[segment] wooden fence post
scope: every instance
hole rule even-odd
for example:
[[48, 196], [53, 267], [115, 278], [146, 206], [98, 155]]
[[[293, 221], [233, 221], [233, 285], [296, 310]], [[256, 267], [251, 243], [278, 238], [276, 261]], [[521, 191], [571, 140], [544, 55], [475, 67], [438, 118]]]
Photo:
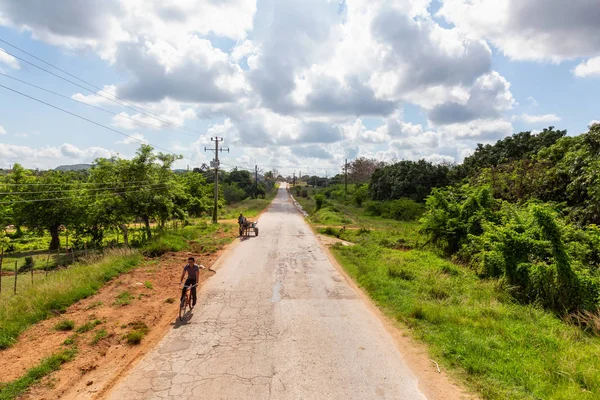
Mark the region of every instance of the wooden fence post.
[[17, 266], [18, 262], [19, 261], [15, 260], [14, 278], [14, 294], [18, 293], [17, 292], [17, 283], [18, 273]]
[[45, 268], [45, 275], [47, 278], [48, 274], [49, 265], [49, 259], [51, 254], [51, 250], [49, 250], [47, 258], [47, 260]]
[[31, 269], [31, 283], [33, 287], [34, 279], [34, 269], [32, 264]]

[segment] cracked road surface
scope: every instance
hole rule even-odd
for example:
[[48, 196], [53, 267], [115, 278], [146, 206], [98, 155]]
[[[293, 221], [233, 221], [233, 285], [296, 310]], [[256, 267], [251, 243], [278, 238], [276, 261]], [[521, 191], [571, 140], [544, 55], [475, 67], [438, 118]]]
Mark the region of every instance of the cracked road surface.
[[225, 256], [217, 273], [199, 290], [198, 303], [187, 323], [175, 326], [151, 352], [146, 355], [108, 395], [109, 399], [316, 399], [424, 399], [415, 376], [406, 365], [393, 340], [382, 324], [329, 260], [318, 240], [295, 207], [283, 186], [269, 210], [259, 218], [260, 236], [248, 238], [240, 243]]

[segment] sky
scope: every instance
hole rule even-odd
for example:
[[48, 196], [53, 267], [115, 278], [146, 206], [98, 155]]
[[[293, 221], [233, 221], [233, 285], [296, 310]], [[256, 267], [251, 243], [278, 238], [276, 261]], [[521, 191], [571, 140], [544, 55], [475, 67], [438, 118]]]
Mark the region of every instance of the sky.
[[150, 143], [158, 150], [182, 155], [175, 167], [192, 168], [213, 159], [211, 137], [222, 137], [230, 152], [220, 154], [222, 168], [276, 169], [283, 174], [337, 174], [344, 162], [362, 156], [386, 161], [424, 159], [434, 162], [461, 162], [480, 143], [491, 143], [519, 131], [539, 131], [549, 126], [568, 130], [569, 135], [581, 134], [600, 117], [597, 96], [600, 91], [600, 8], [597, 0], [275, 0], [33, 0], [0, 0], [0, 169], [18, 162], [28, 168], [45, 169], [67, 164], [88, 163], [99, 157], [132, 157], [142, 142]]

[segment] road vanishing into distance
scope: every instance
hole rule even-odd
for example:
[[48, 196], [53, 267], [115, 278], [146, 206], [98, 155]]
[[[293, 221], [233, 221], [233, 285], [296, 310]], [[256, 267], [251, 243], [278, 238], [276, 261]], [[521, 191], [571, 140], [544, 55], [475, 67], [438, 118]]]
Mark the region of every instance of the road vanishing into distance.
[[285, 188], [281, 187], [272, 205], [259, 219], [260, 235], [246, 239], [225, 253], [216, 274], [199, 290], [198, 303], [187, 323], [175, 325], [155, 348], [148, 353], [113, 389], [106, 397], [118, 400], [151, 399], [313, 399], [317, 400], [334, 399], [426, 399], [418, 387], [418, 380], [405, 363], [392, 338], [379, 319], [331, 262], [318, 240], [292, 202]]

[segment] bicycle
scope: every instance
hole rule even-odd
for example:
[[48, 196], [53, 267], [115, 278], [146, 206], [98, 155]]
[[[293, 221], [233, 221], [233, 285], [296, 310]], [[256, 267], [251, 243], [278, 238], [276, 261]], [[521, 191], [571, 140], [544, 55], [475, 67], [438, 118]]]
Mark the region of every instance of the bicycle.
[[179, 316], [180, 321], [183, 321], [183, 317], [187, 311], [186, 310], [188, 307], [190, 312], [192, 310], [191, 299], [191, 290], [192, 288], [197, 286], [197, 284], [193, 284], [195, 285], [188, 286], [182, 285], [186, 290], [187, 288], [185, 296], [181, 299], [180, 303]]

